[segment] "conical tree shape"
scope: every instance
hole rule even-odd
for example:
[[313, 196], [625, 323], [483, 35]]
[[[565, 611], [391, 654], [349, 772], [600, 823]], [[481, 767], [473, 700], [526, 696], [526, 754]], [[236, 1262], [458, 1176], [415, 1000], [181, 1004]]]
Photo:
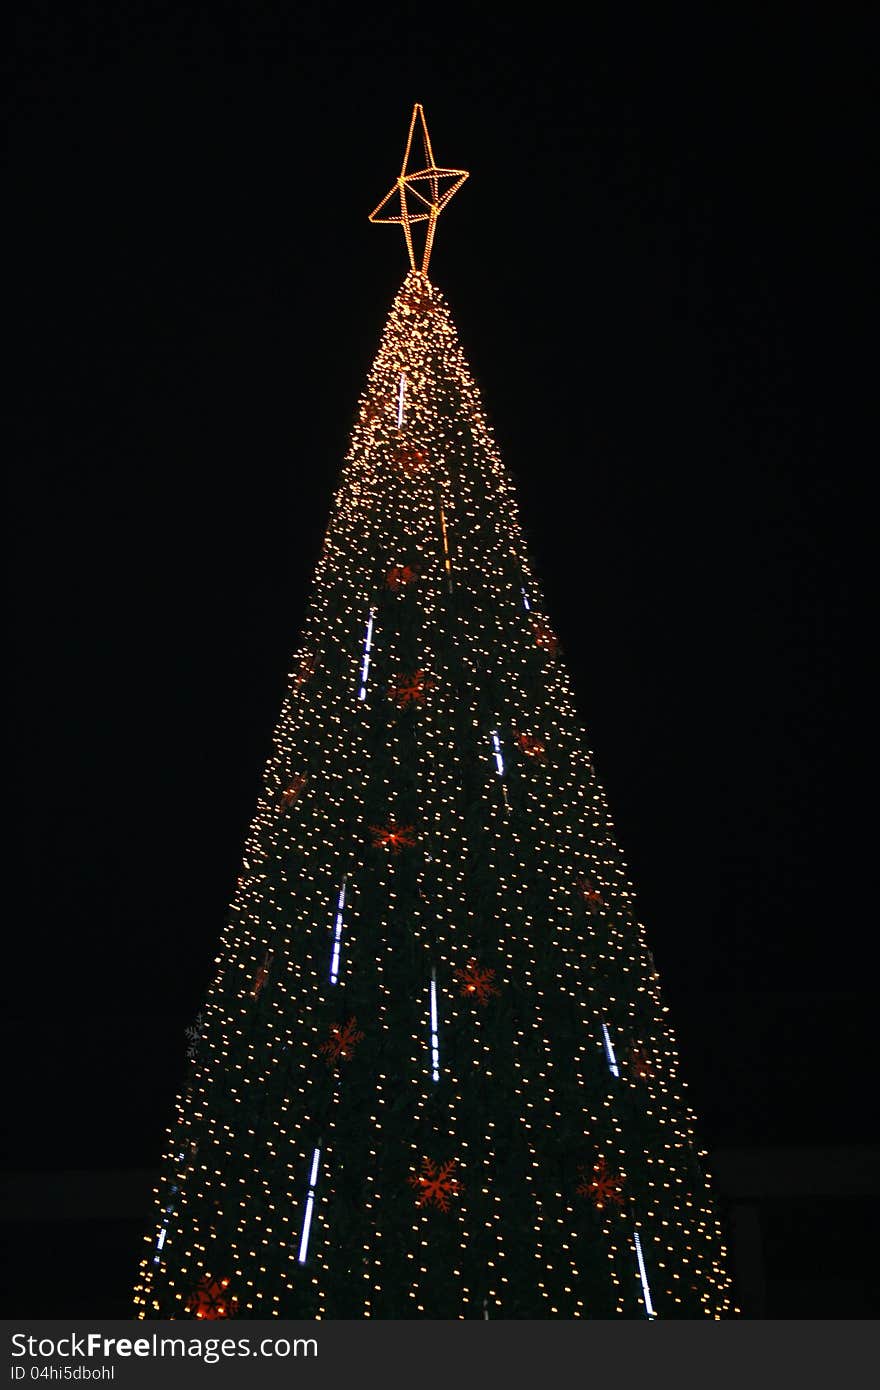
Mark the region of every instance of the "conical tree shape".
[[171, 1139], [136, 1298], [139, 1317], [461, 1318], [720, 1317], [733, 1312], [721, 1236], [679, 1077], [675, 1046], [611, 820], [579, 726], [567, 671], [520, 535], [516, 504], [442, 295], [420, 273], [410, 272], [392, 307], [353, 432], [286, 698]]

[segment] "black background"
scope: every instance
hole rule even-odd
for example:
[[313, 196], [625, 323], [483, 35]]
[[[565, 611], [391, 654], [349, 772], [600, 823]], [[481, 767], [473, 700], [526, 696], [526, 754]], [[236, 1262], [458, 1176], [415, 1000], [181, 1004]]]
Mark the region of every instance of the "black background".
[[[441, 218], [430, 275], [445, 294], [519, 494], [524, 524], [636, 888], [677, 1031], [691, 1099], [708, 1146], [861, 1145], [873, 1138], [875, 984], [870, 875], [857, 848], [866, 739], [856, 708], [849, 612], [859, 594], [856, 487], [873, 453], [858, 420], [871, 374], [866, 299], [870, 44], [854, 27], [790, 11], [544, 6], [519, 19], [507, 7], [350, 10], [330, 5], [33, 5], [20, 9], [9, 77], [12, 346], [10, 737], [5, 1169], [20, 1172], [154, 1168], [183, 1068], [183, 1029], [201, 1006], [355, 409], [392, 298], [406, 270], [402, 235], [366, 220], [397, 174], [412, 102], [424, 103], [438, 163], [469, 168], [472, 177]], [[96, 1312], [131, 1279], [92, 1269]]]

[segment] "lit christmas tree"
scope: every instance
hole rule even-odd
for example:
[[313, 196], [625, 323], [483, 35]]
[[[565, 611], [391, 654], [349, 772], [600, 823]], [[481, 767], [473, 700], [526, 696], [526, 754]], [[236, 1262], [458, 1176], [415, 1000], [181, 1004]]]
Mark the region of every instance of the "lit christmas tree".
[[[437, 1318], [723, 1317], [734, 1312], [719, 1227], [679, 1076], [675, 1046], [607, 806], [583, 739], [562, 654], [523, 544], [514, 497], [443, 298], [426, 274], [438, 215], [468, 175], [435, 167], [421, 108], [414, 109], [401, 176], [371, 220], [400, 222], [412, 266], [393, 304], [360, 406], [314, 582], [314, 589], [210, 989], [188, 1043], [188, 1075], [179, 1101], [136, 1297], [138, 1317]], [[425, 167], [407, 173], [417, 121], [425, 146]], [[411, 224], [425, 223], [425, 253], [417, 266]]]

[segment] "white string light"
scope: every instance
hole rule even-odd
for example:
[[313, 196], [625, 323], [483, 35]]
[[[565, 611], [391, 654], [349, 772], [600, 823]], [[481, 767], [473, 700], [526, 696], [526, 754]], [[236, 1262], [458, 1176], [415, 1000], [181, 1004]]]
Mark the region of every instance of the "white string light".
[[619, 1068], [607, 1025], [603, 1021], [602, 1029], [606, 1054], [610, 1071], [615, 1077], [619, 1078], [620, 1074]]
[[362, 664], [361, 669], [361, 686], [359, 690], [358, 699], [362, 701], [366, 698], [366, 685], [369, 673], [370, 659], [373, 637], [373, 627], [375, 615], [375, 608], [370, 608], [366, 631]]
[[335, 985], [338, 981], [340, 955], [346, 887], [346, 876], [343, 876], [338, 898], [333, 940], [330, 971], [330, 983]]
[[635, 1247], [646, 1312], [648, 1317], [655, 1317], [655, 1312], [652, 1303], [639, 1234], [637, 1230], [634, 1234]]
[[430, 1015], [432, 1080], [436, 1082], [439, 1078], [439, 1042], [437, 996], [436, 972], [432, 967], [430, 986]]
[[298, 1255], [298, 1261], [301, 1265], [306, 1262], [313, 1213], [314, 1201], [320, 1161], [321, 1149], [317, 1146], [314, 1150], [308, 1188]]

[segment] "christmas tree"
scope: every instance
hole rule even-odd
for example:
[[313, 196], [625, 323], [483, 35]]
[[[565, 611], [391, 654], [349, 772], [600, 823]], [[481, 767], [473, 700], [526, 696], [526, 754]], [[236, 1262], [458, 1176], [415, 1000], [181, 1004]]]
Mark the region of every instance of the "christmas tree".
[[[179, 1099], [135, 1301], [138, 1317], [433, 1318], [723, 1317], [734, 1311], [719, 1228], [661, 994], [607, 806], [584, 741], [562, 652], [524, 546], [513, 492], [443, 297], [427, 274], [437, 218], [468, 174], [435, 166], [421, 107], [414, 108], [401, 176], [371, 219], [400, 223], [411, 267], [391, 309], [362, 399], [315, 577], [313, 592], [207, 999], [190, 1034], [188, 1073]], [[414, 133], [425, 143], [424, 165], [409, 172]], [[420, 264], [413, 242], [426, 231]]]

